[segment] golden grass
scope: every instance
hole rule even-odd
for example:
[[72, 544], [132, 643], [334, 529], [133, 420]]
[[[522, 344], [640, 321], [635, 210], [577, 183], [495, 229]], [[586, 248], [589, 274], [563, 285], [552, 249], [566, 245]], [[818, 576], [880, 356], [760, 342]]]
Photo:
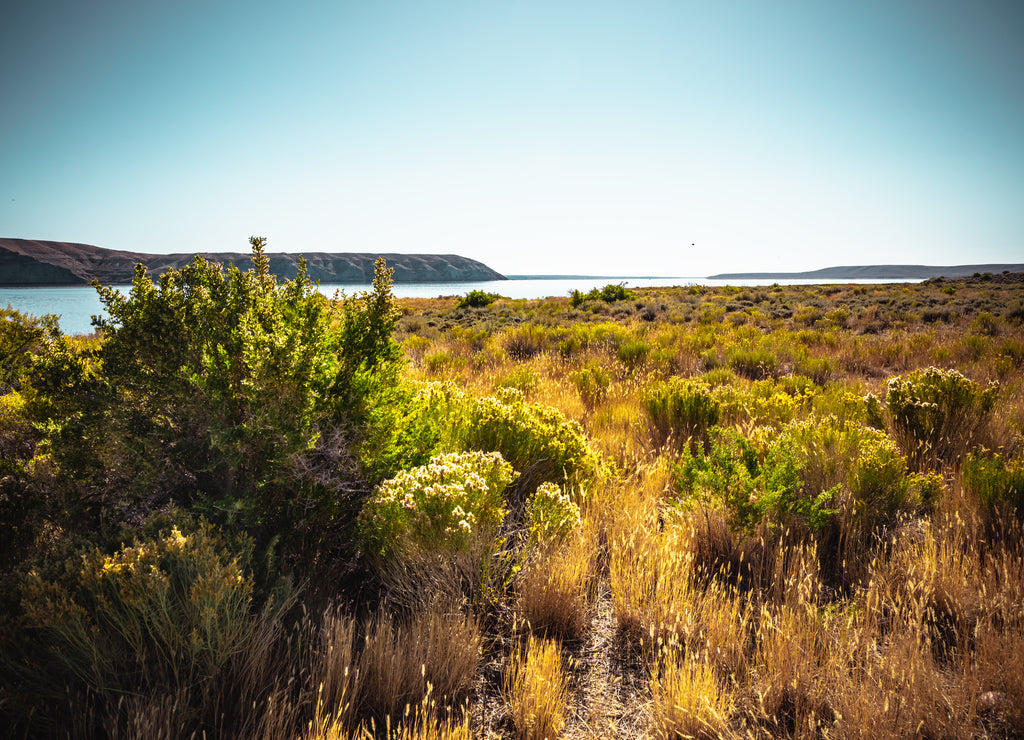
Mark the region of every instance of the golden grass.
[[503, 691], [516, 738], [520, 740], [555, 740], [560, 737], [566, 722], [568, 695], [568, 679], [558, 644], [554, 641], [534, 638], [531, 634], [523, 650], [513, 652], [507, 665], [503, 685]]
[[596, 571], [596, 549], [593, 540], [574, 532], [558, 540], [541, 545], [538, 552], [524, 567], [519, 575], [518, 612], [535, 633], [570, 641], [580, 641], [591, 622]]
[[728, 723], [735, 706], [731, 691], [716, 675], [714, 669], [700, 658], [675, 646], [664, 646], [652, 665], [650, 681], [651, 703], [650, 710], [654, 735], [667, 740], [675, 738], [720, 738], [728, 735]]

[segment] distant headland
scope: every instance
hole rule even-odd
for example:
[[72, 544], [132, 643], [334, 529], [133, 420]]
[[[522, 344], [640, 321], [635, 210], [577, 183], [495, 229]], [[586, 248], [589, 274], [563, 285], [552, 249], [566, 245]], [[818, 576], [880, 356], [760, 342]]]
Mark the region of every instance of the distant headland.
[[726, 273], [708, 276], [709, 279], [724, 280], [742, 279], [749, 280], [757, 279], [790, 280], [815, 280], [826, 281], [831, 279], [896, 280], [925, 280], [939, 277], [956, 278], [988, 273], [997, 274], [1007, 271], [1013, 273], [1024, 272], [1024, 264], [979, 264], [950, 266], [900, 265], [839, 266], [804, 272], [770, 272]]
[[[151, 274], [159, 274], [171, 268], [180, 269], [198, 255], [210, 261], [234, 264], [243, 270], [252, 267], [249, 253], [181, 253], [168, 255], [112, 250], [85, 244], [0, 237], [0, 287], [85, 285], [96, 279], [102, 284], [125, 284], [132, 281], [136, 264], [142, 263]], [[507, 278], [480, 262], [456, 255], [305, 252], [301, 256], [305, 257], [309, 279], [326, 284], [335, 283], [367, 284], [373, 280], [375, 258], [382, 256], [394, 271], [393, 278], [396, 283], [467, 282], [502, 280]], [[279, 278], [295, 278], [300, 254], [267, 252], [271, 271]]]

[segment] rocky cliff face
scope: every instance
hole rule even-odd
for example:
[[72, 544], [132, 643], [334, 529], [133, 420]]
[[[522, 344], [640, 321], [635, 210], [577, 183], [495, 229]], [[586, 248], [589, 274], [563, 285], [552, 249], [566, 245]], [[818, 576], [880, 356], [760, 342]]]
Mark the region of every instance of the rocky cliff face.
[[[0, 286], [82, 285], [97, 279], [103, 284], [124, 284], [131, 281], [136, 264], [141, 263], [154, 275], [172, 268], [179, 269], [193, 260], [194, 253], [160, 255], [112, 250], [76, 243], [0, 238]], [[376, 257], [383, 257], [394, 272], [394, 282], [473, 282], [506, 279], [501, 275], [480, 262], [455, 255], [348, 253], [314, 253], [304, 253], [310, 278], [321, 283], [368, 283], [372, 280]], [[280, 278], [293, 278], [297, 273], [298, 254], [268, 253], [272, 272]], [[234, 264], [243, 270], [252, 267], [249, 253], [197, 253], [209, 260]]]

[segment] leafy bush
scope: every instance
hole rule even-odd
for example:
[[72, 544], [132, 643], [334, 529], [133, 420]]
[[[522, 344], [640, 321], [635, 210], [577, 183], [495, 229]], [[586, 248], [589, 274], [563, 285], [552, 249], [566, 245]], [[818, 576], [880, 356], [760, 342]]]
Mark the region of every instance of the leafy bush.
[[482, 308], [490, 305], [495, 301], [504, 296], [494, 293], [490, 293], [477, 289], [468, 292], [457, 301], [456, 308]]
[[427, 465], [403, 472], [379, 485], [365, 504], [359, 521], [362, 538], [374, 556], [389, 557], [413, 550], [465, 549], [474, 535], [493, 531], [505, 516], [503, 493], [514, 476], [514, 471], [498, 452], [467, 452], [446, 454], [432, 458]]
[[[906, 459], [894, 441], [885, 433], [856, 421], [829, 415], [795, 422], [785, 427], [778, 441], [794, 450], [799, 464], [807, 498], [828, 494], [841, 517], [836, 521], [840, 526], [838, 532], [850, 553], [868, 542], [877, 528], [895, 522], [900, 514], [909, 513], [931, 506], [939, 497], [943, 485], [941, 476], [935, 473], [909, 474]], [[840, 567], [845, 553], [838, 553], [839, 561], [829, 563], [830, 567]]]
[[570, 291], [570, 304], [574, 307], [578, 307], [587, 301], [594, 300], [600, 300], [606, 303], [612, 303], [625, 300], [632, 300], [636, 298], [636, 293], [626, 288], [624, 283], [608, 284], [600, 289], [594, 288], [587, 293], [577, 290]]
[[39, 318], [27, 315], [8, 307], [0, 309], [0, 394], [20, 388], [22, 378], [31, 368], [33, 354], [39, 351], [45, 335], [55, 336], [60, 334], [56, 315], [47, 315]]
[[978, 495], [983, 504], [990, 509], [996, 509], [1006, 506], [1015, 511], [1019, 515], [1024, 515], [1024, 461], [1017, 459], [1008, 459], [1001, 454], [980, 450], [968, 454], [964, 460], [961, 472], [964, 489]]
[[643, 403], [648, 416], [650, 433], [654, 445], [659, 448], [670, 442], [681, 448], [689, 442], [692, 451], [699, 444], [708, 445], [708, 431], [719, 422], [720, 406], [715, 392], [700, 380], [689, 380], [673, 377], [667, 381], [654, 383], [644, 395]]
[[959, 466], [960, 459], [976, 442], [989, 420], [998, 390], [998, 383], [994, 382], [984, 387], [967, 378], [957, 371], [931, 367], [888, 379], [886, 401], [895, 438], [906, 455], [913, 470], [922, 470], [940, 463], [955, 468]]
[[497, 451], [519, 471], [518, 490], [531, 490], [544, 481], [562, 484], [590, 480], [597, 474], [601, 459], [592, 448], [582, 428], [577, 422], [568, 420], [559, 410], [539, 404], [528, 404], [522, 393], [514, 389], [501, 389], [496, 396], [477, 399], [466, 398], [464, 413], [459, 420], [438, 421], [455, 425], [450, 429], [451, 443], [458, 449]]
[[138, 265], [129, 295], [96, 285], [109, 318], [96, 320], [105, 340], [93, 357], [72, 351], [66, 342], [52, 341], [34, 369], [35, 418], [47, 426], [48, 448], [64, 480], [89, 494], [86, 509], [92, 519], [137, 522], [170, 501], [186, 509], [200, 510], [215, 521], [246, 529], [263, 545], [276, 539], [323, 538], [322, 528], [349, 511], [354, 516], [368, 485], [360, 482], [381, 467], [379, 439], [387, 435], [401, 352], [391, 336], [397, 316], [390, 290], [390, 271], [378, 260], [372, 291], [330, 303], [309, 281], [302, 263], [296, 279], [278, 285], [263, 251], [264, 239], [252, 238], [254, 270], [243, 272], [197, 258], [181, 270], [168, 270], [154, 283]]
[[835, 494], [835, 490], [825, 490], [809, 495], [800, 476], [800, 462], [793, 445], [784, 440], [773, 442], [760, 451], [749, 441], [734, 431], [717, 428], [711, 436], [706, 454], [686, 454], [676, 471], [677, 486], [685, 496], [721, 505], [731, 526], [738, 530], [750, 532], [763, 523], [775, 526], [786, 527], [798, 521], [811, 530], [821, 530], [838, 511], [829, 507]]

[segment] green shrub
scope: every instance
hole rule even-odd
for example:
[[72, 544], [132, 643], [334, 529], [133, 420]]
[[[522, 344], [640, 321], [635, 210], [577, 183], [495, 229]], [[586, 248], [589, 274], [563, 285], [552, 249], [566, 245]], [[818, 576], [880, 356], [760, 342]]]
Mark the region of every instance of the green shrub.
[[688, 498], [695, 498], [724, 507], [727, 522], [735, 529], [750, 533], [762, 523], [778, 529], [789, 527], [798, 521], [811, 530], [821, 530], [838, 511], [830, 507], [835, 491], [827, 490], [808, 494], [800, 475], [801, 469], [797, 450], [786, 440], [779, 440], [767, 445], [760, 451], [749, 441], [734, 431], [716, 428], [711, 435], [706, 453], [693, 455], [685, 451], [683, 460], [676, 468], [677, 487]]
[[983, 386], [967, 378], [955, 370], [945, 370], [932, 367], [913, 371], [902, 377], [898, 376], [889, 379], [887, 384], [886, 403], [894, 436], [900, 447], [906, 453], [912, 470], [922, 470], [939, 464], [957, 468], [963, 455], [974, 445], [986, 427], [993, 409], [998, 389], [998, 382]]
[[480, 290], [473, 290], [468, 292], [457, 301], [456, 308], [482, 308], [490, 305], [495, 301], [504, 296], [494, 293], [490, 293]]
[[321, 540], [324, 526], [356, 514], [379, 466], [380, 439], [388, 436], [401, 351], [391, 336], [398, 316], [390, 291], [390, 272], [379, 259], [371, 292], [329, 301], [314, 288], [301, 264], [296, 278], [278, 285], [263, 251], [264, 239], [252, 238], [254, 270], [244, 272], [197, 258], [183, 269], [166, 271], [155, 283], [139, 265], [129, 295], [96, 285], [108, 318], [96, 320], [105, 340], [93, 356], [71, 354], [65, 343], [52, 342], [33, 370], [36, 421], [46, 426], [48, 449], [67, 487], [89, 494], [76, 499], [86, 521], [140, 521], [169, 503], [203, 514], [216, 523], [245, 530], [263, 547], [275, 541], [304, 548], [299, 540]]
[[811, 496], [830, 490], [845, 509], [845, 513], [861, 532], [869, 532], [879, 523], [893, 521], [897, 514], [931, 503], [936, 491], [930, 479], [908, 476], [906, 460], [893, 440], [883, 432], [857, 422], [830, 415], [795, 422], [785, 427], [781, 435], [786, 444], [790, 444], [800, 460], [801, 474]]
[[0, 309], [0, 394], [19, 389], [21, 385], [22, 377], [31, 369], [33, 353], [39, 353], [44, 337], [48, 334], [52, 337], [60, 334], [57, 316], [49, 315], [37, 318], [17, 311], [9, 307]]
[[608, 284], [601, 289], [595, 288], [585, 294], [577, 289], [570, 291], [570, 304], [574, 307], [578, 307], [589, 300], [600, 300], [606, 303], [611, 303], [626, 300], [632, 300], [636, 298], [636, 293], [626, 288], [624, 283]]
[[452, 429], [454, 446], [458, 449], [497, 451], [520, 473], [516, 488], [534, 488], [542, 482], [552, 482], [564, 485], [571, 482], [592, 480], [599, 470], [600, 458], [590, 445], [582, 428], [577, 422], [568, 420], [559, 410], [539, 404], [528, 404], [522, 393], [513, 389], [503, 389], [494, 397], [467, 400], [467, 411]]
[[991, 453], [982, 449], [968, 454], [965, 458], [961, 469], [963, 486], [967, 490], [977, 495], [985, 506], [990, 509], [1008, 507], [1020, 515], [1024, 515], [1024, 461], [1017, 459], [1008, 459], [998, 452]]
[[494, 531], [505, 516], [503, 493], [516, 474], [499, 453], [467, 452], [436, 456], [426, 465], [402, 472], [379, 485], [365, 504], [359, 519], [360, 534], [372, 555], [385, 557], [415, 551], [466, 549], [474, 536]]
[[645, 392], [643, 402], [648, 418], [650, 434], [655, 447], [662, 447], [670, 442], [680, 449], [687, 444], [694, 450], [698, 444], [707, 444], [709, 430], [719, 422], [720, 406], [716, 393], [701, 380], [674, 378], [654, 383]]

